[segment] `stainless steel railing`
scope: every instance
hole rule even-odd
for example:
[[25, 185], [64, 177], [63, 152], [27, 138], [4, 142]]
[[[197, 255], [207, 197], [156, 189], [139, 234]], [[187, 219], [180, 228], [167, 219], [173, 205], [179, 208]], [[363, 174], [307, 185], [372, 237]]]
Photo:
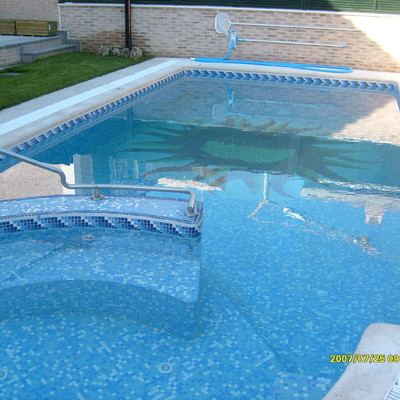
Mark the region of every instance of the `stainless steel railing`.
[[356, 31], [356, 28], [333, 27], [319, 26], [288, 25], [278, 24], [256, 23], [248, 23], [232, 22], [228, 14], [226, 13], [218, 13], [215, 18], [215, 29], [217, 33], [222, 33], [230, 37], [230, 41], [232, 41], [232, 33], [235, 33], [233, 38], [235, 42], [258, 42], [282, 44], [301, 45], [316, 46], [339, 47], [343, 48], [348, 46], [347, 45], [337, 44], [305, 42], [275, 40], [253, 39], [238, 38], [237, 31], [230, 31], [231, 25], [252, 26], [280, 28], [315, 30], [340, 31]]
[[53, 166], [13, 152], [0, 148], [0, 154], [2, 154], [51, 172], [58, 174], [60, 176], [61, 184], [68, 189], [93, 189], [92, 199], [96, 200], [100, 200], [105, 197], [100, 193], [100, 189], [128, 190], [137, 191], [144, 191], [167, 192], [188, 194], [190, 197], [188, 201], [187, 209], [184, 214], [189, 217], [194, 217], [198, 214], [195, 209], [196, 194], [192, 190], [180, 188], [159, 187], [151, 186], [123, 185], [125, 184], [118, 185], [110, 184], [72, 184], [68, 183], [65, 173], [60, 169]]

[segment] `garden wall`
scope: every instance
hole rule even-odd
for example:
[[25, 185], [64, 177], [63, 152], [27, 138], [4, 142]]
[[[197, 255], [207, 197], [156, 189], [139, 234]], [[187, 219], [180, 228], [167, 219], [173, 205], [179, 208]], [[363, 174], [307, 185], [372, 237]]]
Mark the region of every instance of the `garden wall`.
[[[228, 12], [233, 22], [254, 22], [275, 24], [356, 28], [355, 32], [275, 28], [246, 27], [234, 25], [232, 29], [237, 29], [240, 37], [286, 41], [313, 42], [331, 44], [346, 44], [348, 48], [338, 48], [283, 44], [247, 43], [239, 43], [231, 58], [239, 59], [322, 64], [350, 66], [357, 69], [400, 72], [400, 49], [396, 38], [400, 37], [400, 15], [298, 11], [285, 10], [222, 8], [190, 6], [146, 6], [134, 5], [132, 9], [133, 43], [147, 52], [157, 56], [178, 57], [223, 57], [228, 50], [229, 40], [225, 35], [215, 33], [214, 18], [217, 12]], [[84, 5], [60, 4], [63, 29], [69, 30], [70, 37], [80, 39], [85, 50], [96, 50], [100, 44], [124, 44], [124, 7], [117, 5]]]
[[[331, 44], [346, 44], [346, 48], [321, 47], [306, 45], [251, 43], [239, 43], [231, 58], [241, 59], [351, 66], [357, 69], [396, 72], [400, 72], [400, 47], [396, 38], [400, 37], [400, 14], [388, 14], [350, 13], [261, 9], [190, 6], [159, 6], [133, 5], [132, 10], [133, 44], [156, 56], [177, 57], [223, 57], [228, 50], [229, 40], [225, 35], [215, 33], [214, 18], [217, 12], [228, 12], [233, 22], [253, 22], [273, 24], [353, 28], [357, 31], [338, 31], [308, 30], [297, 28], [272, 28], [246, 27], [234, 25], [231, 29], [237, 29], [239, 37], [285, 41], [313, 42]], [[29, 5], [19, 0], [0, 0], [0, 13], [3, 18], [56, 19], [60, 14], [61, 29], [68, 30], [70, 38], [81, 40], [83, 51], [96, 51], [100, 44], [111, 45], [123, 45], [125, 41], [124, 36], [124, 5], [118, 5], [65, 3], [57, 5], [57, 0], [30, 0]]]
[[0, 19], [18, 19], [58, 21], [59, 17], [58, 10], [58, 0], [0, 0]]

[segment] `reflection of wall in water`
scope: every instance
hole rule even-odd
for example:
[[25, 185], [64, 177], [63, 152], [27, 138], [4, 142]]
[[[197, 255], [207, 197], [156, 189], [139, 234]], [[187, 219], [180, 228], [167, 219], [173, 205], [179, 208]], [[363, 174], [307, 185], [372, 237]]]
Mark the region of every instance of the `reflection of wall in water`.
[[264, 130], [268, 132], [286, 132], [307, 135], [331, 135], [346, 138], [364, 139], [385, 142], [400, 143], [400, 120], [399, 107], [395, 97], [387, 93], [339, 88], [324, 88], [304, 85], [224, 80], [215, 80], [196, 78], [187, 78], [162, 89], [162, 95], [155, 93], [144, 98], [134, 106], [135, 117], [144, 121], [168, 121], [209, 126], [221, 126]]
[[301, 195], [306, 197], [317, 198], [338, 202], [345, 202], [356, 207], [363, 207], [365, 210], [365, 223], [372, 225], [381, 225], [385, 212], [385, 211], [400, 212], [400, 199], [393, 196], [386, 196], [384, 191], [382, 194], [366, 194], [343, 191], [337, 191], [324, 189], [310, 188], [303, 188], [301, 191]]

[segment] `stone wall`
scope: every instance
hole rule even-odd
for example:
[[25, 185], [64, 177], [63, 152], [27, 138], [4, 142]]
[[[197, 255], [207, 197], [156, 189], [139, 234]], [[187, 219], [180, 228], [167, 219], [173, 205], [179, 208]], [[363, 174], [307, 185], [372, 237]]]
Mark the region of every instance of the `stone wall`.
[[19, 47], [9, 47], [11, 48], [6, 48], [0, 49], [0, 66], [3, 66], [15, 64], [19, 63], [21, 60], [21, 51]]

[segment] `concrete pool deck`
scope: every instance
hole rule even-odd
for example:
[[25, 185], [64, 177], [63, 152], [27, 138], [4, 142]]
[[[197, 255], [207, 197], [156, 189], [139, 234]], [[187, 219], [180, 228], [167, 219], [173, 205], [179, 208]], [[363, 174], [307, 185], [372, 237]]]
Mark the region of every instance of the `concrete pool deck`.
[[[186, 59], [155, 58], [143, 63], [114, 72], [40, 97], [13, 107], [0, 111], [0, 147], [9, 148], [17, 144], [93, 110], [101, 106], [178, 72], [187, 69], [199, 69], [246, 72], [279, 74], [297, 76], [322, 77], [328, 78], [333, 74], [292, 68], [253, 66], [239, 64], [201, 63]], [[363, 71], [355, 71], [351, 73], [334, 74], [335, 79], [344, 79], [386, 82], [400, 83], [400, 74]]]
[[[354, 358], [357, 362], [349, 362], [345, 371], [323, 400], [366, 400], [394, 400], [399, 398], [400, 387], [397, 383], [399, 380], [400, 367], [398, 362], [392, 362], [390, 356], [397, 356], [398, 361], [400, 350], [399, 340], [400, 336], [400, 326], [391, 324], [375, 323], [367, 327], [354, 353]], [[378, 358], [382, 361], [377, 362]]]

